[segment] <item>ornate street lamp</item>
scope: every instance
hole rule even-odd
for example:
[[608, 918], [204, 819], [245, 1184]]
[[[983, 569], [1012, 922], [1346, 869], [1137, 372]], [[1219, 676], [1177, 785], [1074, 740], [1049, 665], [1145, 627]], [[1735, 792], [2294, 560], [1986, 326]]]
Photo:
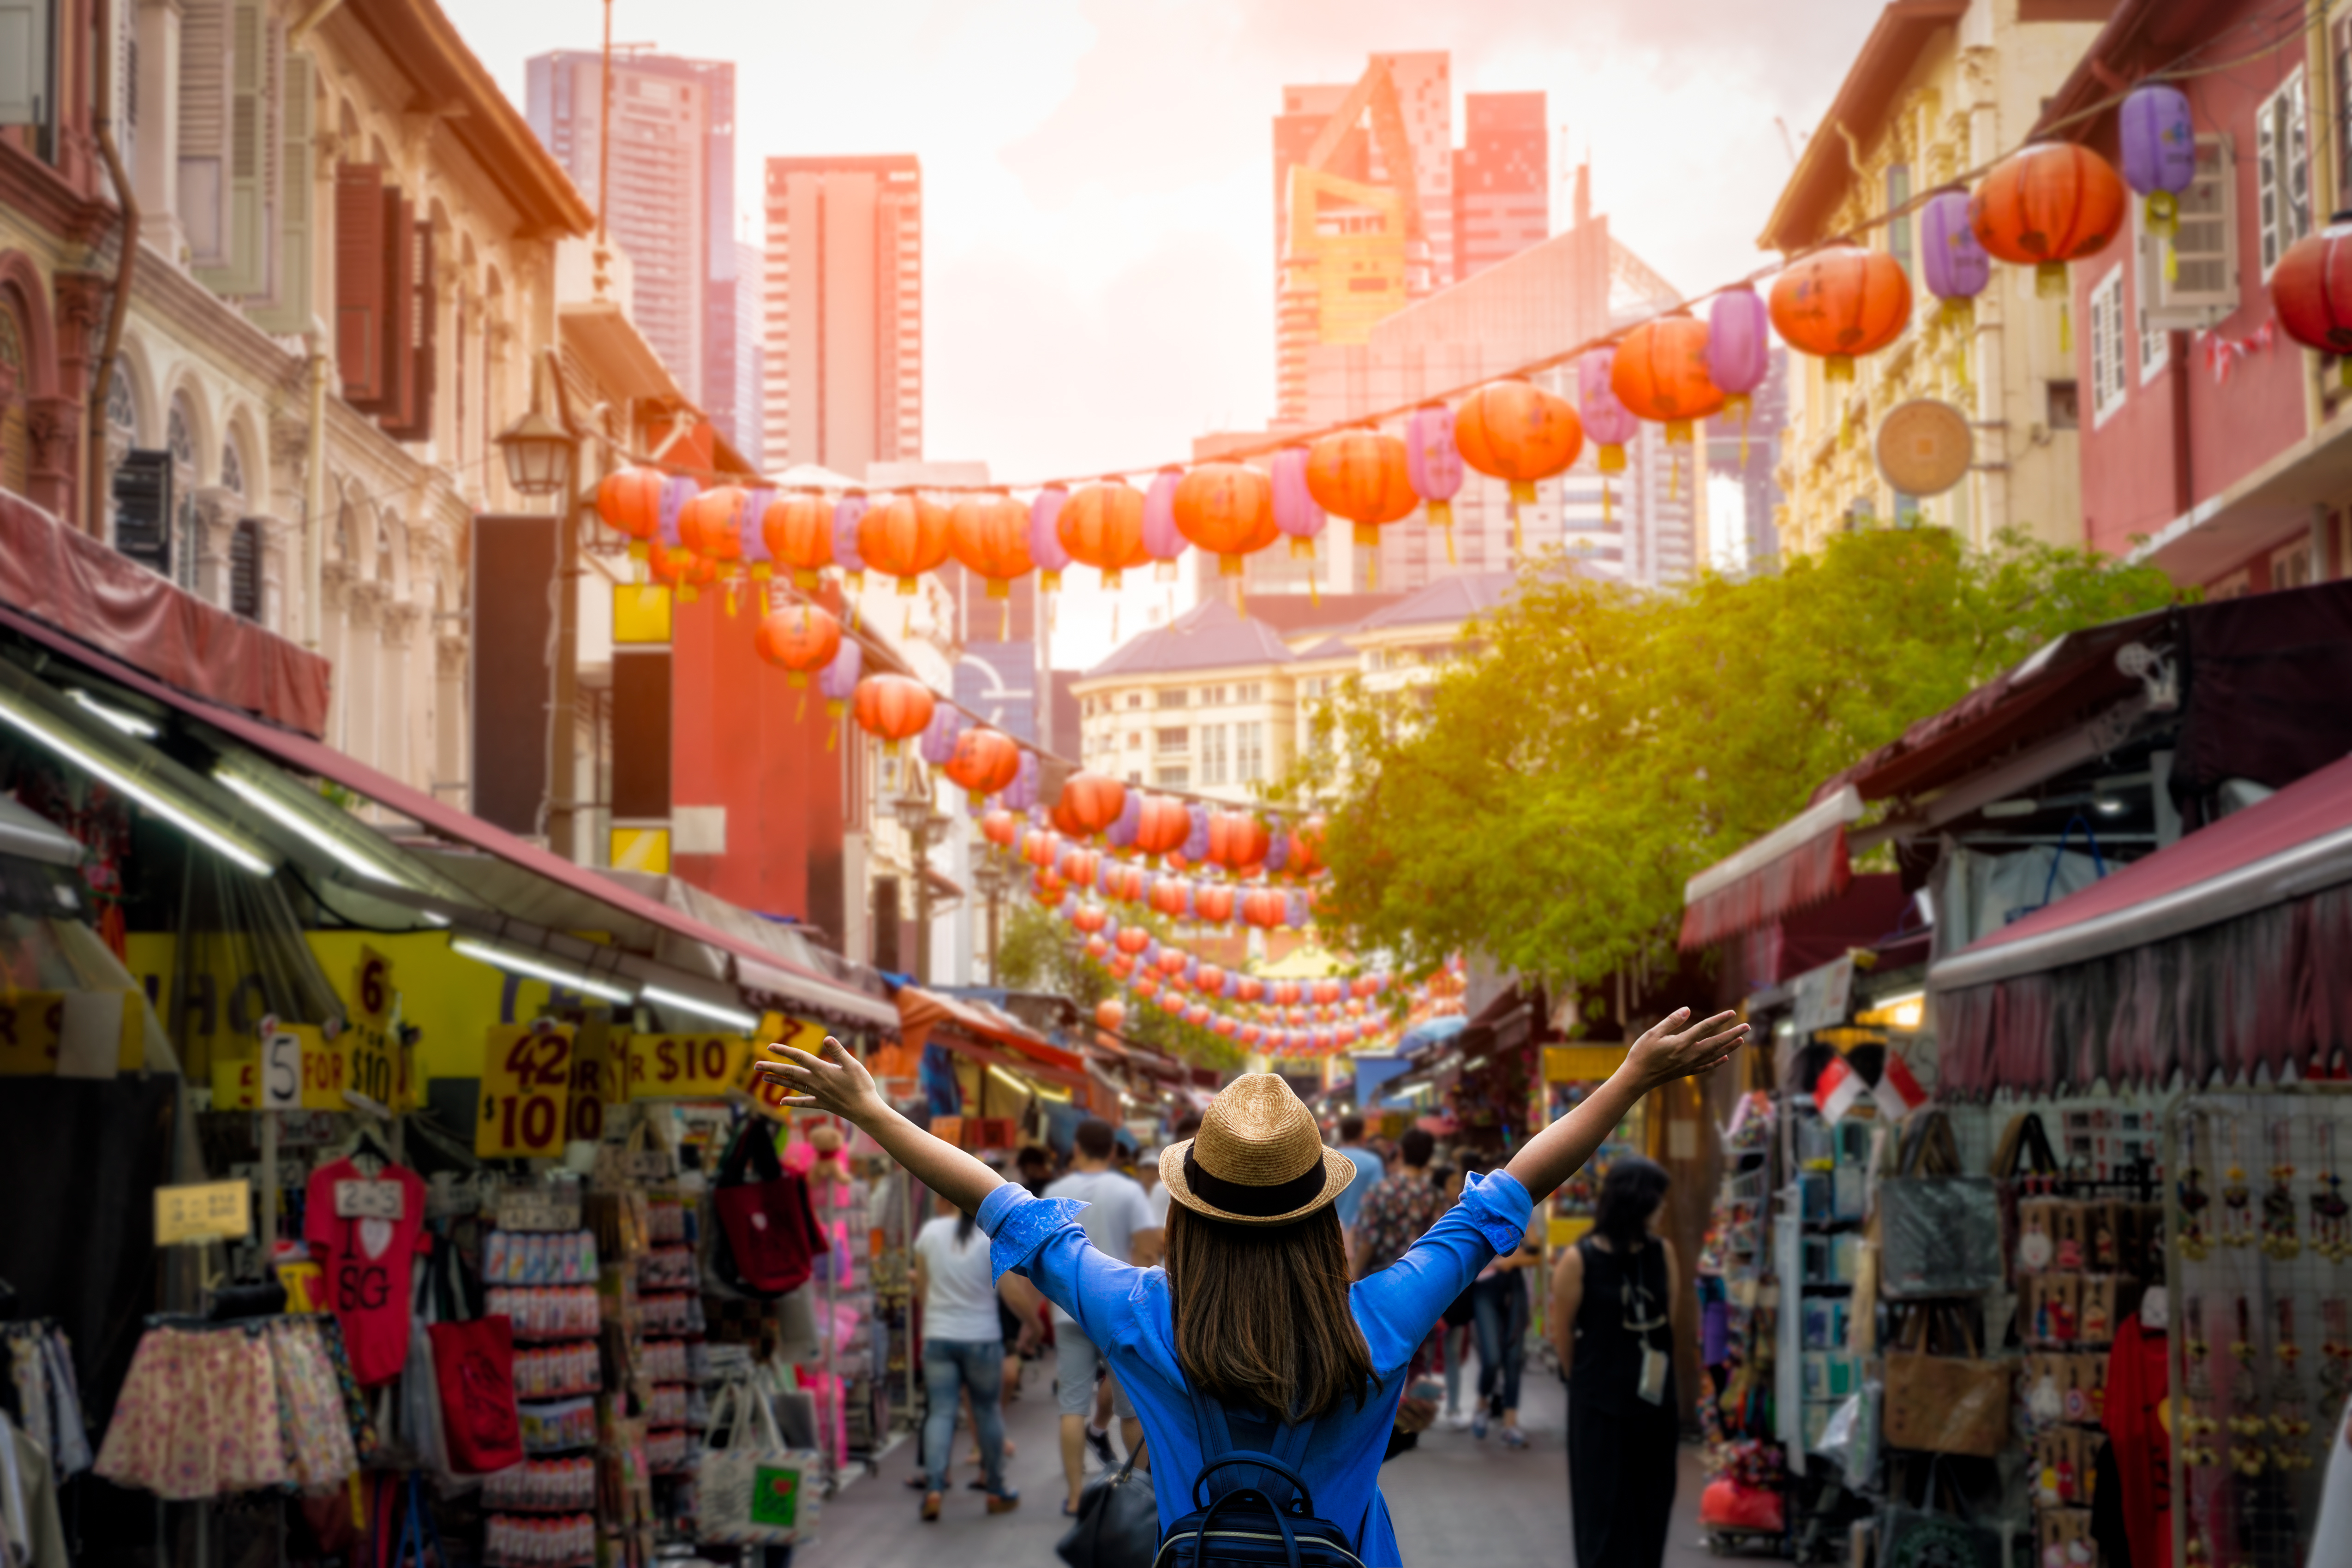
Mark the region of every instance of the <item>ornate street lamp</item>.
[[929, 853], [954, 819], [935, 808], [925, 782], [911, 793], [894, 798], [889, 805], [894, 817], [907, 836], [914, 859], [917, 922], [915, 973], [919, 983], [930, 984], [931, 897], [929, 878]]
[[1014, 884], [1016, 873], [1011, 862], [992, 846], [983, 851], [972, 871], [973, 885], [984, 900], [986, 909], [986, 937], [990, 983], [994, 985], [1000, 983], [997, 969], [1000, 901]]
[[533, 497], [567, 494], [578, 437], [570, 429], [568, 416], [560, 422], [542, 412], [541, 397], [545, 366], [543, 361], [535, 363], [531, 403], [528, 410], [495, 438], [502, 452], [509, 485], [520, 494]]

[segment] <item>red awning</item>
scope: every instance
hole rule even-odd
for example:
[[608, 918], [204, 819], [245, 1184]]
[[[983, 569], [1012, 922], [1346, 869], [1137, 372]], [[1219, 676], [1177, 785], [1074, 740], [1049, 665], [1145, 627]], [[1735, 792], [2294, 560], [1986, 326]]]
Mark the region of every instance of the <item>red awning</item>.
[[1005, 1013], [909, 984], [897, 993], [901, 1040], [909, 1051], [919, 1051], [939, 1035], [938, 1042], [986, 1063], [1022, 1072], [1032, 1077], [1083, 1089], [1088, 1082], [1084, 1058], [1032, 1033]]
[[1706, 946], [1841, 894], [1852, 881], [1845, 830], [1863, 812], [1859, 794], [1846, 786], [1731, 856], [1688, 879], [1679, 946], [1686, 950]]
[[16, 495], [0, 492], [0, 602], [67, 635], [73, 642], [121, 657], [172, 686], [316, 737], [323, 735], [329, 705], [330, 666], [325, 659], [203, 600]]
[[419, 792], [309, 736], [280, 729], [179, 689], [84, 647], [19, 611], [0, 604], [0, 624], [79, 661], [109, 679], [152, 697], [300, 773], [326, 778], [409, 818], [443, 837], [491, 855], [644, 921], [732, 955], [740, 967], [749, 960], [771, 984], [788, 981], [802, 1004], [887, 1028], [897, 1027], [899, 1015], [888, 1003], [843, 985], [760, 945], [720, 931], [588, 868], [520, 840], [490, 824]]

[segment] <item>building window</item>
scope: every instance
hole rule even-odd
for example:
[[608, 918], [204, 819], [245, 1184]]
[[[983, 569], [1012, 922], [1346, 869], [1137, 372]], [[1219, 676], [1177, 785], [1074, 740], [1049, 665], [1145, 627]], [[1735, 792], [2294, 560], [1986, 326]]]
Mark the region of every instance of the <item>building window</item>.
[[[2123, 404], [2128, 386], [2126, 361], [2122, 268], [2114, 267], [2092, 289], [2089, 297], [2088, 345], [2093, 392], [2095, 427], [2105, 423]], [[2059, 427], [2053, 416], [2053, 427]]]
[[1182, 688], [1160, 689], [1157, 695], [1159, 707], [1162, 709], [1179, 709], [1188, 706], [1188, 690]]
[[1182, 727], [1156, 729], [1155, 733], [1155, 753], [1161, 755], [1187, 752], [1190, 749], [1190, 730]]
[[2156, 378], [2168, 365], [2169, 354], [2169, 331], [2150, 323], [2144, 309], [2139, 314], [2139, 328], [2137, 335], [2139, 382], [2144, 386]]
[[1227, 689], [1223, 686], [1211, 686], [1202, 689], [1202, 702], [1203, 706], [1223, 706], [1227, 700]]
[[1140, 750], [1142, 738], [1140, 731], [1129, 731], [1127, 735], [1127, 750]]
[[[1889, 220], [1885, 227], [1886, 247], [1908, 277], [1913, 276], [1913, 219], [1908, 214]], [[1885, 211], [1896, 211], [1911, 199], [1911, 173], [1906, 164], [1895, 163], [1885, 170]]]
[[1127, 707], [1130, 709], [1139, 709], [1143, 704], [1142, 693], [1139, 692], [1129, 692], [1127, 698]]
[[1236, 782], [1245, 784], [1260, 782], [1266, 776], [1263, 722], [1253, 721], [1234, 725]]
[[2287, 247], [2312, 231], [2312, 219], [2305, 77], [2299, 69], [2262, 104], [2257, 113], [2257, 175], [2262, 275], [2264, 282]]
[[2352, 204], [2352, 115], [2346, 114], [2347, 94], [2352, 92], [2352, 14], [2338, 17], [2332, 25], [2332, 61], [2336, 89], [2336, 164], [2338, 190], [2335, 206], [2341, 208]]
[[1221, 724], [1202, 726], [1201, 733], [1202, 744], [1202, 773], [1203, 784], [1221, 785], [1229, 782], [1228, 727]]
[[2273, 592], [2309, 586], [2314, 581], [2314, 552], [2309, 542], [2305, 541], [2294, 543], [2274, 552], [2270, 561], [2270, 584]]
[[2074, 430], [2079, 428], [2079, 388], [2075, 380], [2051, 380], [2046, 384], [2046, 424], [2051, 430]]
[[1154, 783], [1161, 787], [1182, 789], [1190, 787], [1190, 772], [1185, 766], [1160, 766], [1154, 771]]
[[1252, 681], [1240, 684], [1237, 688], [1236, 700], [1243, 704], [1255, 703], [1263, 700], [1263, 683]]

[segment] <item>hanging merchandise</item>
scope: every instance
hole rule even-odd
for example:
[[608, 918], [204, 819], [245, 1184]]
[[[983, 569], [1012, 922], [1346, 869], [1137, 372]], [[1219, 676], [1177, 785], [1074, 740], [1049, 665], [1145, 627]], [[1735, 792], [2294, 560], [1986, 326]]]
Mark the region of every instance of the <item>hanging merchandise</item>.
[[697, 1468], [698, 1537], [705, 1542], [740, 1546], [783, 1546], [792, 1544], [816, 1518], [822, 1489], [822, 1454], [788, 1448], [777, 1428], [767, 1395], [747, 1378], [721, 1384], [710, 1402], [709, 1444]]
[[834, 509], [819, 494], [795, 493], [771, 501], [761, 514], [761, 531], [768, 554], [790, 569], [792, 585], [803, 593], [817, 587], [821, 570], [833, 563], [835, 556]]
[[1371, 430], [1355, 430], [1323, 437], [1308, 448], [1306, 476], [1308, 494], [1322, 510], [1347, 518], [1353, 523], [1352, 542], [1357, 548], [1373, 552], [1368, 567], [1367, 585], [1376, 585], [1381, 528], [1412, 514], [1421, 501], [1410, 480], [1408, 451], [1404, 441]]
[[1114, 479], [1084, 487], [1070, 497], [1058, 514], [1055, 527], [1062, 547], [1070, 558], [1097, 570], [1105, 591], [1118, 590], [1123, 571], [1149, 562], [1142, 542], [1144, 495], [1123, 480]]
[[[1887, 252], [1852, 246], [1834, 246], [1800, 258], [1780, 273], [1771, 289], [1770, 313], [1773, 328], [1796, 350], [1823, 360], [1824, 380], [1834, 383], [1853, 380], [1854, 357], [1877, 352], [1895, 341], [1907, 324], [1911, 314], [1911, 286], [1903, 267]], [[1715, 363], [1710, 341], [1709, 365]]]
[[[819, 1245], [818, 1230], [804, 1179], [784, 1173], [777, 1158], [770, 1123], [757, 1116], [747, 1118], [736, 1131], [710, 1190], [720, 1233], [713, 1238], [713, 1264], [732, 1289], [768, 1299], [781, 1296], [806, 1283], [813, 1271], [812, 1255]], [[724, 1242], [723, 1262], [719, 1244]]]
[[399, 1375], [409, 1342], [409, 1277], [411, 1258], [431, 1247], [424, 1230], [425, 1184], [413, 1170], [370, 1156], [375, 1175], [364, 1174], [352, 1156], [314, 1168], [305, 1190], [304, 1239], [321, 1270], [329, 1306], [341, 1325], [354, 1374], [362, 1387], [376, 1387]]
[[1507, 377], [1481, 386], [1465, 399], [1455, 416], [1454, 435], [1464, 462], [1477, 471], [1507, 481], [1515, 558], [1526, 560], [1521, 508], [1535, 501], [1537, 482], [1565, 471], [1574, 464], [1584, 441], [1583, 426], [1572, 405], [1521, 377]]
[[309, 1317], [208, 1324], [154, 1321], [140, 1341], [95, 1463], [96, 1474], [174, 1501], [281, 1487], [337, 1490], [368, 1456], [358, 1449], [327, 1344], [334, 1326]]
[[[437, 1426], [449, 1470], [459, 1475], [489, 1475], [521, 1462], [523, 1456], [518, 1395], [518, 1362], [513, 1319], [501, 1315], [467, 1314], [451, 1245], [438, 1246], [425, 1267], [436, 1318], [425, 1330], [438, 1395]], [[547, 1377], [567, 1392], [593, 1390], [596, 1379], [592, 1352], [562, 1377]], [[576, 1256], [586, 1247], [575, 1274], [590, 1282], [596, 1279], [592, 1237], [583, 1232], [567, 1238]], [[534, 1374], [550, 1363], [544, 1351], [535, 1352]]]
[[1448, 564], [1455, 560], [1452, 523], [1452, 498], [1459, 492], [1466, 474], [1457, 444], [1453, 410], [1442, 401], [1428, 402], [1414, 409], [1407, 422], [1408, 478], [1415, 492], [1424, 503], [1428, 525], [1445, 530]]
[[1145, 497], [1141, 530], [1141, 543], [1146, 555], [1155, 562], [1154, 580], [1172, 583], [1178, 576], [1176, 563], [1186, 546], [1186, 537], [1177, 526], [1174, 514], [1175, 495], [1185, 475], [1181, 467], [1167, 466], [1156, 472]]

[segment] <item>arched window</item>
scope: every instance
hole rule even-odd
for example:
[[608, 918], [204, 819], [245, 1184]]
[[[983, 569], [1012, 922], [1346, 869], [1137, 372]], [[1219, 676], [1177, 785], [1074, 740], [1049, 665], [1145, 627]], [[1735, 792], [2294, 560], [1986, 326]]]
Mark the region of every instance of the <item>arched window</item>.
[[29, 369], [24, 334], [12, 300], [0, 295], [0, 489], [23, 495], [28, 489], [30, 474], [30, 443], [26, 411]]
[[220, 473], [221, 487], [236, 495], [241, 500], [246, 499], [246, 489], [238, 448], [233, 439], [224, 443], [221, 458]]
[[195, 493], [199, 482], [194, 422], [183, 395], [174, 395], [167, 416], [166, 444], [173, 469], [171, 537], [163, 572], [173, 581], [191, 591], [195, 587], [199, 549]]
[[120, 437], [126, 447], [135, 439], [136, 423], [136, 406], [129, 380], [121, 364], [117, 363], [110, 379], [107, 401], [107, 415], [110, 429]]

